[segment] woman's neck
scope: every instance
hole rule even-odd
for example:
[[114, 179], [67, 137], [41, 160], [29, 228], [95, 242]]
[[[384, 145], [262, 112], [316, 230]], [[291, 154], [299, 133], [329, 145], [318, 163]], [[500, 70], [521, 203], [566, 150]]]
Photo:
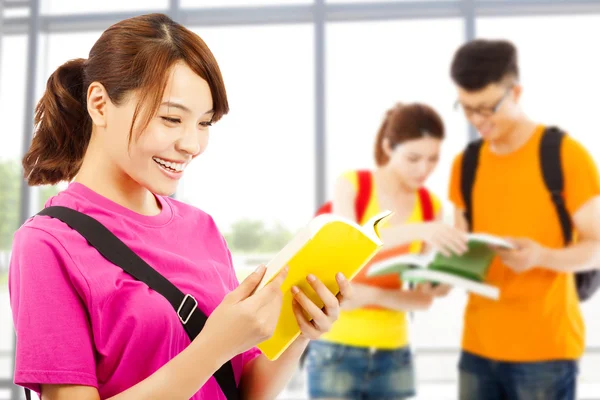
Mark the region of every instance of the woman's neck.
[[82, 184], [97, 193], [109, 199], [122, 206], [142, 215], [152, 216], [160, 213], [161, 209], [160, 204], [152, 193], [147, 189], [142, 186], [121, 170], [117, 165], [110, 163], [106, 163], [106, 156], [97, 152], [90, 146], [84, 157], [82, 165], [74, 181]]
[[375, 172], [375, 178], [382, 193], [388, 196], [395, 198], [406, 196], [411, 196], [415, 194], [415, 190], [405, 184], [401, 176], [390, 167], [388, 166], [379, 167]]

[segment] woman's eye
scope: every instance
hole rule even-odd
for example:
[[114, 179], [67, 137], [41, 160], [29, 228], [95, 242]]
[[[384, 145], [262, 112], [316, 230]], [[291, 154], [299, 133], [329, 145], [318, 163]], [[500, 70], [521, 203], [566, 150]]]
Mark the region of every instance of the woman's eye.
[[181, 122], [182, 121], [178, 118], [164, 117], [160, 117], [165, 121], [170, 123], [177, 124]]
[[204, 127], [208, 127], [212, 126], [212, 121], [203, 121], [205, 122], [200, 122], [200, 125]]

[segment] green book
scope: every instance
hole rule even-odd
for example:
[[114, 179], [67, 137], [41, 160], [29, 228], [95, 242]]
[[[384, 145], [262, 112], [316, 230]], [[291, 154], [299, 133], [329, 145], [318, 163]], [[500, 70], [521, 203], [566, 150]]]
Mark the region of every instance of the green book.
[[367, 276], [378, 276], [390, 274], [400, 274], [403, 281], [416, 283], [423, 282], [442, 283], [457, 287], [461, 287], [469, 292], [494, 299], [499, 299], [499, 289], [492, 285], [485, 283], [486, 274], [495, 256], [494, 247], [509, 249], [514, 248], [510, 243], [499, 237], [487, 234], [469, 234], [468, 251], [461, 255], [452, 255], [447, 257], [437, 252], [420, 255], [416, 254], [407, 254], [383, 260], [370, 266], [367, 272]]

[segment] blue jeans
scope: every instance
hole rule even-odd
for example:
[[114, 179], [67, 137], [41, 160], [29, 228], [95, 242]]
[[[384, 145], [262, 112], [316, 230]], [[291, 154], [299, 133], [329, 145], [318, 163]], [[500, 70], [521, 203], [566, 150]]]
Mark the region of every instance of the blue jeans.
[[462, 352], [459, 364], [459, 400], [576, 400], [576, 383], [578, 371], [578, 362], [571, 360], [562, 360], [543, 362], [520, 363], [500, 362], [481, 357], [467, 352]]
[[308, 374], [308, 383], [309, 395], [311, 399], [327, 398], [361, 400], [398, 400], [407, 398], [415, 395], [415, 381], [412, 355], [409, 347], [396, 350], [374, 350], [367, 348], [347, 346], [319, 341], [315, 341], [310, 344], [306, 358], [306, 367]]

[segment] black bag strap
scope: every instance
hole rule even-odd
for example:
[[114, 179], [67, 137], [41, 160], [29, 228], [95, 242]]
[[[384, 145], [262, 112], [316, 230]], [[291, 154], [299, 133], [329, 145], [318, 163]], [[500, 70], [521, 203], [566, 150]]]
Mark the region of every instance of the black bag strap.
[[481, 139], [477, 139], [469, 144], [463, 154], [461, 169], [461, 192], [465, 206], [464, 215], [468, 225], [469, 231], [472, 231], [473, 227], [473, 210], [472, 206], [473, 188], [475, 180], [477, 167], [479, 162], [479, 156], [483, 142]]
[[565, 245], [568, 245], [572, 240], [572, 222], [563, 197], [564, 183], [560, 152], [562, 140], [565, 135], [564, 132], [556, 127], [547, 127], [541, 140], [540, 149], [540, 159], [543, 178], [559, 217]]
[[[181, 291], [167, 279], [149, 265], [135, 253], [109, 230], [94, 218], [69, 208], [60, 206], [51, 206], [42, 210], [37, 215], [49, 216], [60, 220], [79, 233], [109, 261], [120, 267], [128, 274], [145, 283], [152, 289], [165, 297], [174, 308], [191, 341], [198, 335], [205, 325], [207, 318], [201, 310], [197, 308], [197, 302], [194, 297]], [[215, 372], [214, 376], [228, 400], [239, 400], [240, 396], [236, 383], [232, 365], [229, 360]], [[30, 394], [26, 392], [26, 398], [30, 400]]]

